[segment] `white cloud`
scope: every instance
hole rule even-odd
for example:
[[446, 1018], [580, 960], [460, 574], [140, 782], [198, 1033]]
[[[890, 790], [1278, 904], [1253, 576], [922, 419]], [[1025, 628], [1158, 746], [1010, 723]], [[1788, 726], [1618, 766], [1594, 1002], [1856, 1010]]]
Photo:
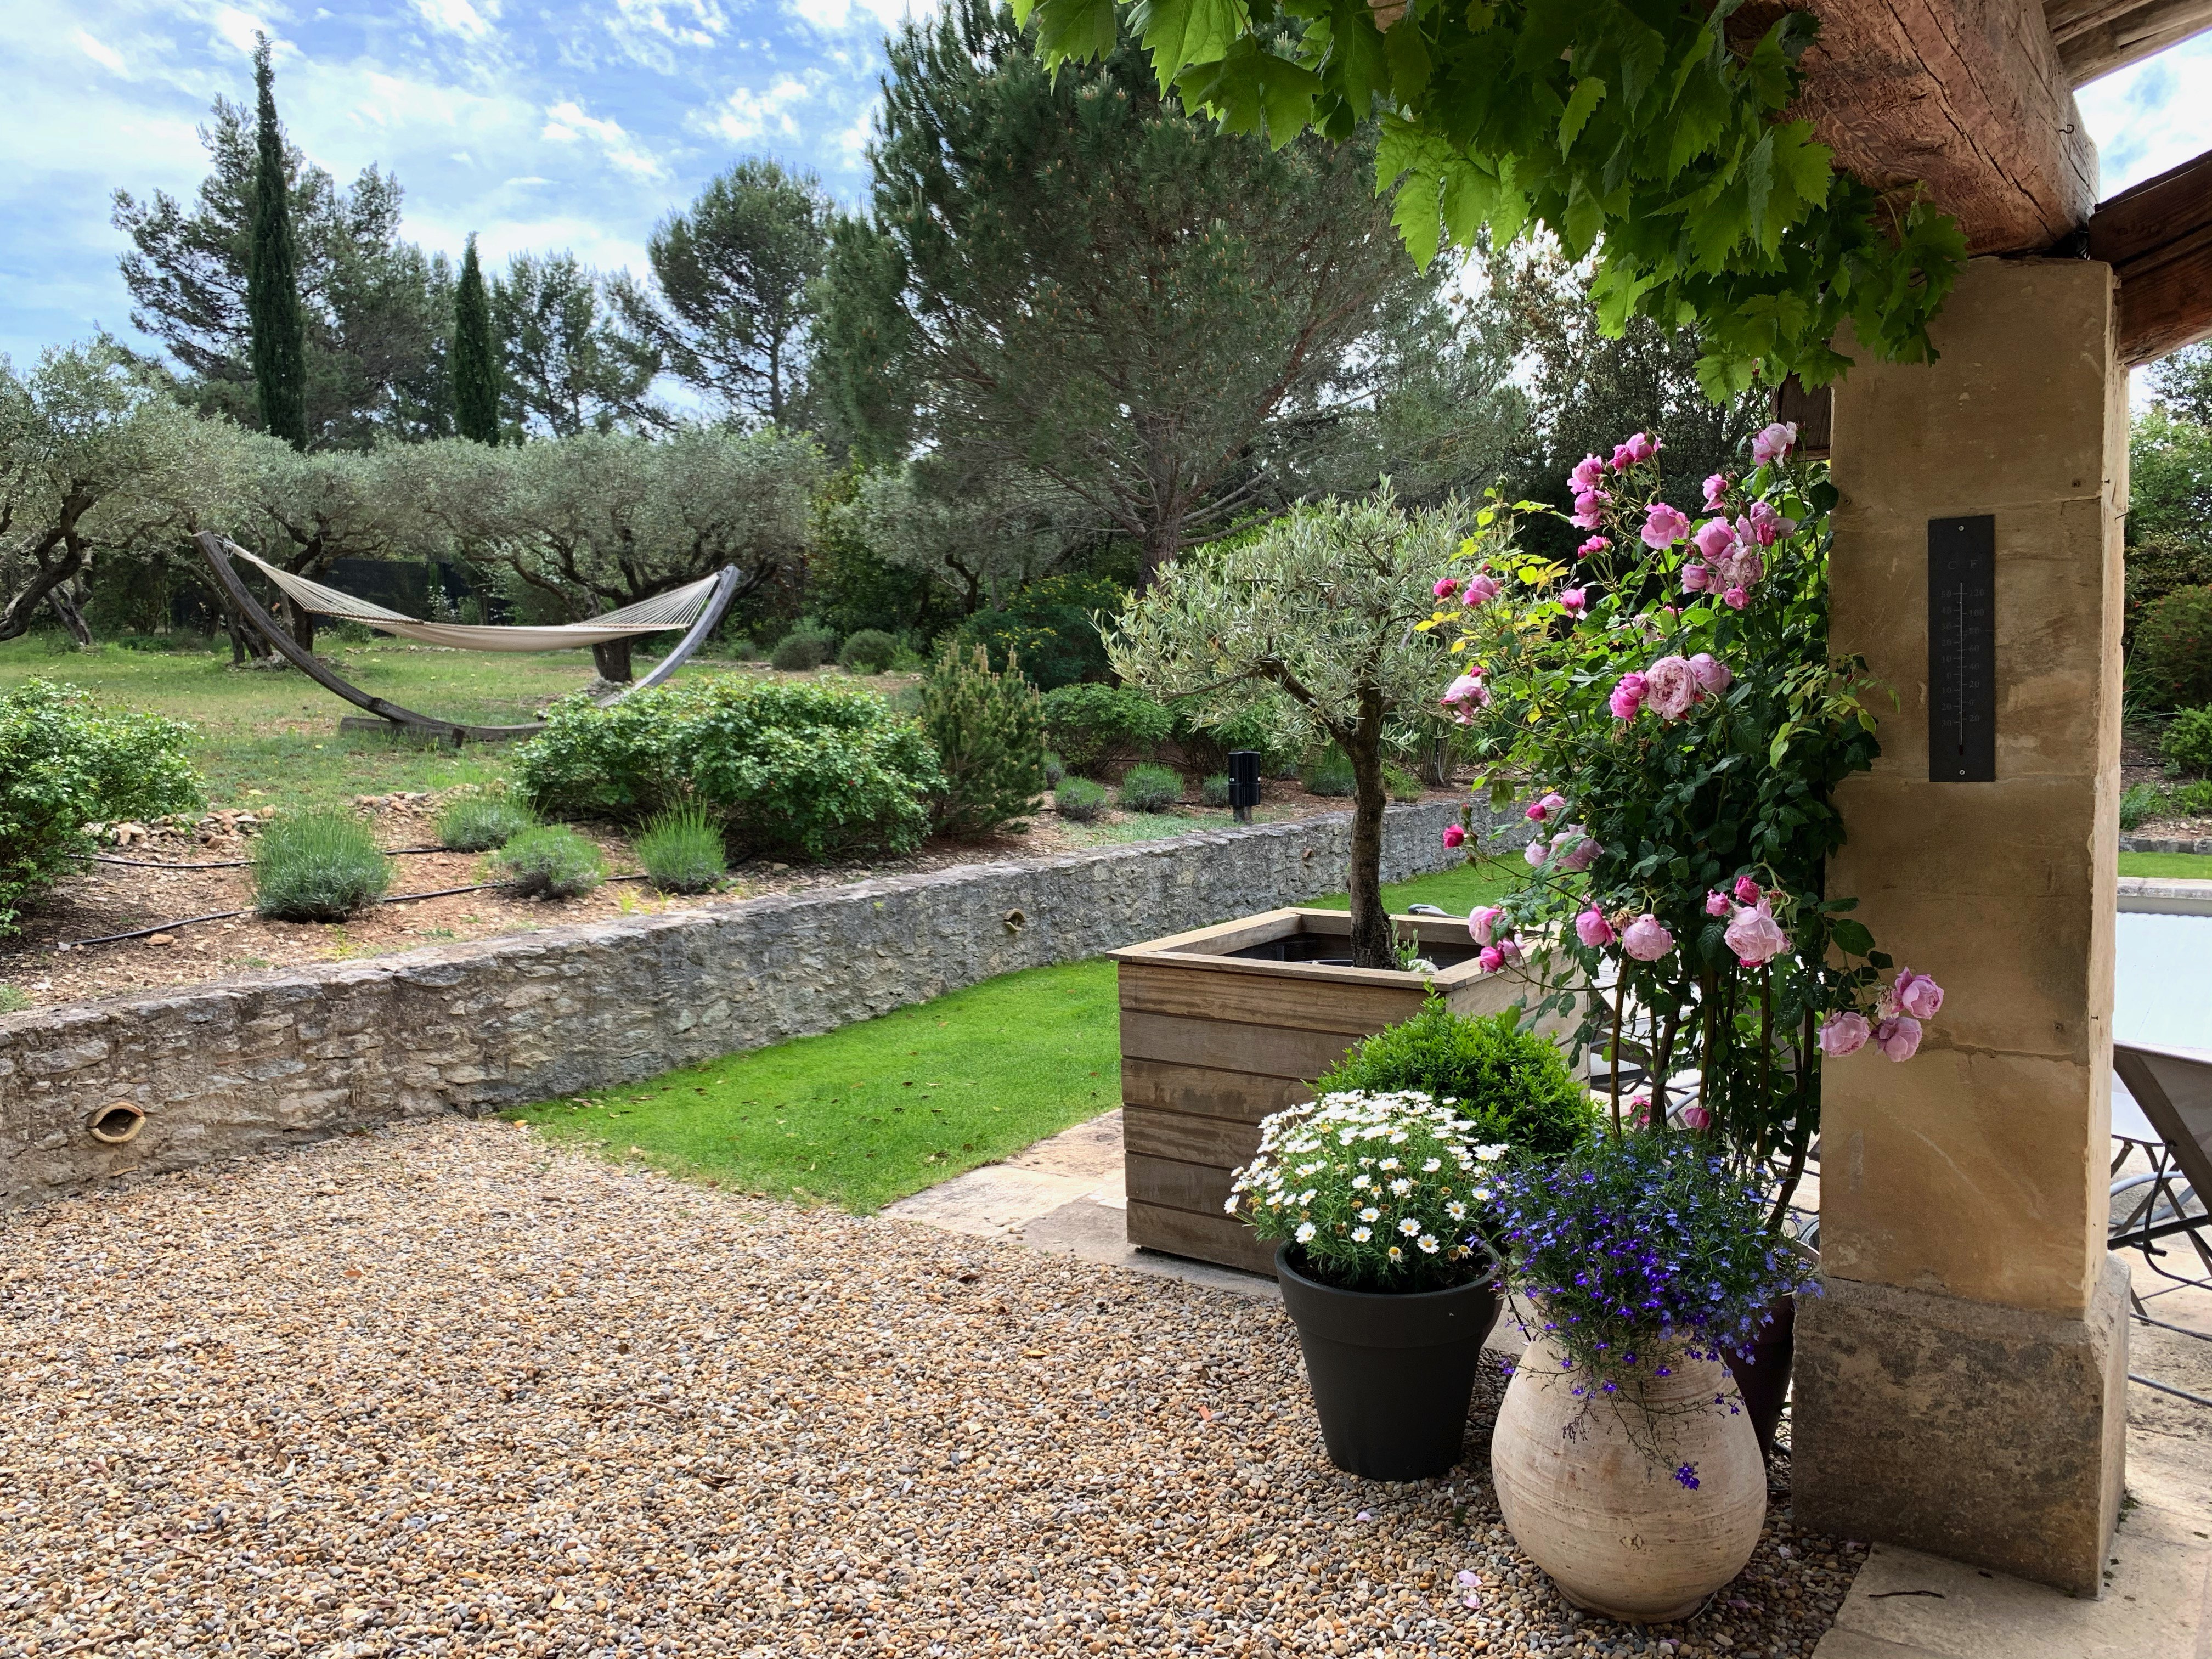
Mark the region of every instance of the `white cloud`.
[[257, 33], [271, 33], [262, 20], [231, 7], [225, 6], [218, 9], [210, 20], [218, 36], [235, 50], [243, 52], [251, 52], [255, 49]]
[[84, 30], [79, 29], [74, 32], [72, 38], [76, 45], [87, 55], [114, 74], [124, 76], [127, 72], [124, 60], [114, 50]]
[[629, 29], [650, 34], [674, 44], [698, 47], [711, 46], [726, 27], [726, 20], [714, 0], [615, 0], [620, 22]]
[[786, 137], [798, 137], [800, 130], [790, 110], [805, 102], [811, 95], [806, 85], [788, 75], [762, 93], [740, 87], [707, 120], [711, 130], [734, 143], [746, 143], [769, 133]]
[[843, 164], [849, 167], [858, 167], [865, 162], [866, 146], [873, 138], [877, 105], [872, 102], [862, 109], [851, 125], [837, 135], [835, 141]]
[[2199, 37], [2082, 88], [2075, 95], [2084, 122], [2099, 145], [2100, 167], [2100, 196], [2107, 198], [2212, 149], [2212, 39]]
[[667, 171], [658, 159], [639, 146], [617, 121], [591, 117], [577, 101], [565, 100], [550, 106], [540, 137], [555, 143], [574, 143], [586, 137], [597, 143], [607, 161], [617, 168], [641, 178], [659, 178]]
[[493, 23], [500, 15], [499, 0], [482, 0], [481, 7], [469, 0], [413, 0], [415, 10], [434, 28], [473, 40], [483, 40], [491, 33]]
[[872, 29], [887, 29], [929, 9], [919, 0], [787, 0], [787, 9], [798, 18], [824, 32], [839, 33], [863, 24]]

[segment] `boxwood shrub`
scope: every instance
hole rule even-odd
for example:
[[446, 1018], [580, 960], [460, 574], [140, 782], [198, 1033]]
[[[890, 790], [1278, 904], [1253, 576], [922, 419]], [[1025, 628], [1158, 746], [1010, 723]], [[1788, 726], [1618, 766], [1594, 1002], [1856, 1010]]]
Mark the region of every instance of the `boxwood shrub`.
[[579, 696], [554, 706], [543, 734], [521, 746], [516, 756], [517, 781], [536, 806], [550, 815], [640, 823], [672, 808], [694, 804], [717, 822], [733, 855], [818, 859], [910, 852], [928, 831], [928, 799], [945, 787], [933, 750], [918, 728], [869, 691], [816, 682], [770, 682], [732, 676], [653, 688], [604, 709]]
[[33, 679], [0, 695], [0, 938], [15, 932], [20, 907], [34, 897], [89, 849], [82, 830], [87, 823], [154, 816], [196, 807], [203, 796], [185, 753], [190, 727], [160, 716], [102, 711], [78, 688]]
[[1146, 753], [1170, 737], [1174, 721], [1170, 711], [1156, 700], [1134, 689], [1093, 684], [1065, 685], [1044, 694], [1043, 717], [1047, 743], [1073, 772], [1087, 775], [1111, 759]]

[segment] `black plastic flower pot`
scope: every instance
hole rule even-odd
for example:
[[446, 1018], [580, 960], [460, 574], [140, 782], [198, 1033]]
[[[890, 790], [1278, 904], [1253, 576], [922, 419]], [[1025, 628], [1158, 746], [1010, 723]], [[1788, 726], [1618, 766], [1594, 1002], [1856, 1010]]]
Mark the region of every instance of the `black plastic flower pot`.
[[1503, 1305], [1495, 1271], [1474, 1283], [1440, 1291], [1398, 1294], [1346, 1291], [1321, 1283], [1302, 1273], [1293, 1246], [1285, 1245], [1277, 1250], [1276, 1267], [1285, 1305], [1296, 1324], [1327, 1451], [1334, 1465], [1362, 1478], [1401, 1481], [1443, 1476], [1461, 1460], [1474, 1377], [1483, 1345]]
[[1762, 1455], [1771, 1453], [1782, 1411], [1789, 1394], [1794, 1366], [1794, 1296], [1784, 1296], [1769, 1305], [1767, 1319], [1747, 1348], [1723, 1348], [1722, 1355], [1741, 1392], [1746, 1411], [1757, 1434]]

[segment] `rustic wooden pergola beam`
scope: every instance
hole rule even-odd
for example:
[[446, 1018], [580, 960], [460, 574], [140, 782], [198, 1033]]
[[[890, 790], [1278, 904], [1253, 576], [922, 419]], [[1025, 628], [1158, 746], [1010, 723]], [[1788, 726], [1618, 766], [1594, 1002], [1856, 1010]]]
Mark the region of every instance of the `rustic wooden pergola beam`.
[[[2036, 0], [1816, 0], [1820, 33], [1804, 59], [1806, 79], [1799, 106], [1844, 167], [1869, 183], [1907, 197], [1917, 186], [1958, 220], [1975, 254], [2018, 253], [2048, 248], [2080, 228], [2094, 208], [2097, 172], [2095, 149], [2074, 104], [2071, 76]], [[1752, 0], [1729, 22], [1731, 39], [1764, 29], [1784, 9], [1778, 0]]]
[[2124, 191], [2100, 205], [2087, 224], [2087, 254], [2112, 266], [2120, 283], [2118, 356], [2128, 368], [2136, 368], [2212, 335], [2212, 154], [2208, 154]]
[[2043, 9], [2051, 33], [2072, 86], [2075, 88], [2153, 55], [2212, 27], [2212, 0], [2048, 0]]

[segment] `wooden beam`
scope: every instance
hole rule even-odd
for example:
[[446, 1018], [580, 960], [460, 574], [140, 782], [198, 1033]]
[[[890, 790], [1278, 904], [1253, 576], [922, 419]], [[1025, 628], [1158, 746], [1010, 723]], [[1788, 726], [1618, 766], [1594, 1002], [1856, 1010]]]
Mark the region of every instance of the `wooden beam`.
[[[2045, 249], [2081, 228], [2095, 203], [2096, 155], [2073, 100], [2070, 79], [2037, 0], [1810, 0], [1822, 28], [1804, 59], [1805, 81], [1798, 112], [1810, 118], [1844, 168], [1902, 200], [1923, 185], [1932, 201], [1957, 217], [1975, 254], [2024, 252]], [[1787, 3], [1801, 9], [1807, 0], [1750, 0], [1729, 21], [1731, 40], [1763, 32]]]
[[2072, 86], [2077, 88], [2103, 76], [2155, 54], [2212, 27], [2212, 0], [2047, 0], [2045, 9], [2046, 22]]
[[2141, 366], [2212, 335], [2212, 154], [2208, 154], [2123, 192], [2100, 205], [2087, 224], [2087, 256], [2111, 264], [2120, 283], [2118, 356], [2129, 368]]

